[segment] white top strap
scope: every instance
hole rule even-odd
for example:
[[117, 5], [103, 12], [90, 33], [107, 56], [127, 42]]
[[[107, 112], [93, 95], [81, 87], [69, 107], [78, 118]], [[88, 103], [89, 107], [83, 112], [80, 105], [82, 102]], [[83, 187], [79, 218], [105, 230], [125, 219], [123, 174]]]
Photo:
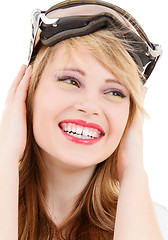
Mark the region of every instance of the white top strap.
[[168, 240], [168, 210], [164, 207], [158, 204], [154, 203], [154, 206], [156, 214], [160, 228], [161, 231], [164, 238], [164, 240]]

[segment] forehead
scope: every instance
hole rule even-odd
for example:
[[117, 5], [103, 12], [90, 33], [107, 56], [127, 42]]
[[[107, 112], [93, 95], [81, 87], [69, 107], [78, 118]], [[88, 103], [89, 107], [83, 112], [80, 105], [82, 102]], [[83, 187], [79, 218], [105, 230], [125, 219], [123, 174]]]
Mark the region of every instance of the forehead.
[[62, 44], [52, 52], [52, 56], [53, 57], [49, 58], [48, 65], [49, 63], [48, 67], [53, 70], [59, 70], [60, 72], [64, 70], [71, 69], [79, 69], [87, 74], [92, 73], [92, 74], [96, 74], [101, 72], [106, 73], [106, 76], [112, 77], [117, 80], [117, 82], [126, 87], [124, 78], [120, 78], [113, 70], [113, 65], [115, 64], [111, 63], [111, 69], [107, 68], [107, 66], [103, 64], [100, 60], [95, 57], [93, 53], [89, 51], [84, 47], [83, 46], [79, 47], [79, 45], [73, 52], [73, 49], [69, 51], [67, 51], [67, 46], [66, 48], [64, 44]]

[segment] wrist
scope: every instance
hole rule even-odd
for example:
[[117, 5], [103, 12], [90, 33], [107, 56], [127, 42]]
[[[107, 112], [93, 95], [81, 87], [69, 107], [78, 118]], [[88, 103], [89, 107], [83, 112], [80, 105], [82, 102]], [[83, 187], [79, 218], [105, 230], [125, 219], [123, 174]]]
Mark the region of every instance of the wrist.
[[139, 167], [129, 167], [125, 168], [123, 172], [122, 171], [122, 175], [119, 176], [119, 179], [120, 185], [128, 179], [136, 181], [135, 180], [139, 181], [138, 180], [138, 179], [142, 181], [144, 178], [144, 180], [148, 180], [148, 176], [143, 166]]
[[10, 150], [5, 147], [3, 149], [1, 146], [0, 151], [0, 163], [1, 165], [4, 164], [7, 166], [9, 164], [13, 166], [14, 165], [18, 166], [18, 163], [20, 159], [18, 155], [19, 154], [17, 154], [13, 151]]

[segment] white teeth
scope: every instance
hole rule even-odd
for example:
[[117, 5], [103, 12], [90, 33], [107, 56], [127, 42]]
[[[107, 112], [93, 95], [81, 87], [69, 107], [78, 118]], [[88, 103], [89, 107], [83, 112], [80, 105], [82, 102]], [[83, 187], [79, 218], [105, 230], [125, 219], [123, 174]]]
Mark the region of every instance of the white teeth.
[[76, 132], [76, 125], [74, 124], [72, 124], [72, 132]]
[[87, 139], [91, 139], [100, 137], [101, 133], [99, 130], [92, 128], [83, 127], [80, 125], [78, 125], [70, 123], [61, 123], [61, 127], [63, 131], [67, 132], [69, 134], [78, 138]]
[[95, 129], [91, 128], [89, 130], [88, 136], [93, 136], [93, 132], [94, 130]]
[[85, 136], [89, 135], [89, 129], [85, 127], [84, 126], [83, 133], [84, 137]]
[[98, 131], [96, 131], [96, 128], [93, 133], [93, 137], [97, 137], [98, 135]]
[[71, 123], [69, 124], [67, 124], [67, 130], [68, 132], [72, 131], [72, 126], [71, 128], [72, 124]]
[[78, 134], [82, 134], [83, 128], [82, 126], [77, 125], [76, 130], [77, 135]]

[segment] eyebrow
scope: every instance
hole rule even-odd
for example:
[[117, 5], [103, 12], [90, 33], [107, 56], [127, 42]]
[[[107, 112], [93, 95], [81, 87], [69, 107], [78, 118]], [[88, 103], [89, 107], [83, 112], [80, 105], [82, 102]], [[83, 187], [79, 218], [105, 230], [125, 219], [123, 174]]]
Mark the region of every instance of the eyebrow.
[[114, 78], [115, 79], [106, 79], [105, 82], [108, 83], [115, 83], [119, 84], [123, 86], [123, 84], [121, 82]]
[[80, 69], [76, 68], [65, 68], [62, 70], [67, 71], [71, 71], [80, 73], [81, 75], [86, 76], [85, 72]]
[[[77, 72], [84, 76], [86, 76], [86, 73], [82, 70], [78, 68], [65, 68], [62, 70], [66, 71], [70, 71]], [[116, 83], [122, 86], [123, 86], [123, 84], [115, 78], [113, 79], [106, 79], [105, 82], [108, 83]]]

